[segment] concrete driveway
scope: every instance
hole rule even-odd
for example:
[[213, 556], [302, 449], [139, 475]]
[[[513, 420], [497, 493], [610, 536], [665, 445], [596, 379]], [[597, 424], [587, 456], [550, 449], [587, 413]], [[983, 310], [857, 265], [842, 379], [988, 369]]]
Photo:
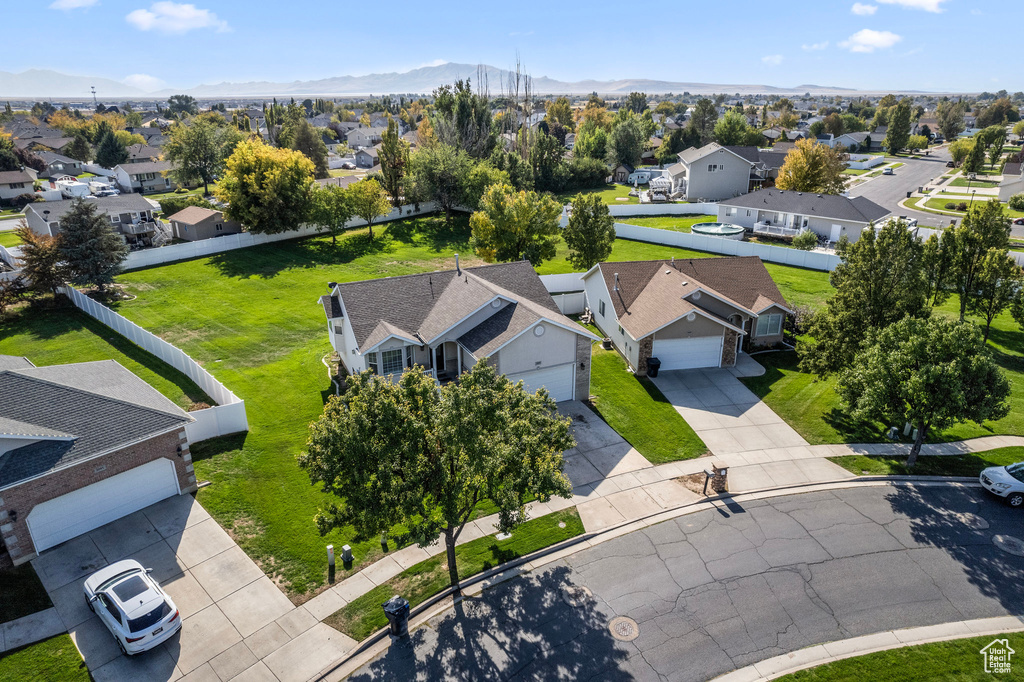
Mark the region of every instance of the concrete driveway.
[[607, 478], [651, 467], [651, 463], [646, 459], [602, 419], [578, 400], [559, 403], [558, 409], [561, 414], [572, 418], [571, 431], [577, 443], [576, 447], [564, 452], [565, 472], [574, 487], [585, 486]]
[[[33, 563], [60, 617], [97, 682], [120, 680], [215, 680], [219, 682], [235, 679], [272, 680], [305, 680], [355, 645], [351, 639], [318, 622], [303, 606], [296, 607], [190, 495], [171, 498], [44, 552]], [[87, 576], [110, 563], [128, 558], [135, 559], [148, 569], [176, 603], [183, 619], [180, 634], [153, 650], [130, 658], [121, 655], [111, 634], [85, 603], [82, 585]]]

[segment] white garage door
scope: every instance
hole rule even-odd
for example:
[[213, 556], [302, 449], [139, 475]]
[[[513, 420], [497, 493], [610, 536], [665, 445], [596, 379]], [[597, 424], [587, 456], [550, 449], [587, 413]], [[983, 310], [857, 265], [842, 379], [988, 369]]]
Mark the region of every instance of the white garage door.
[[526, 389], [531, 392], [535, 392], [539, 388], [544, 387], [555, 401], [573, 400], [574, 376], [575, 364], [569, 364], [562, 366], [510, 375], [507, 377], [514, 383], [522, 380]]
[[64, 495], [36, 505], [27, 516], [27, 523], [37, 553], [155, 503], [179, 493], [173, 461], [161, 458]]
[[723, 336], [698, 338], [654, 340], [652, 355], [661, 361], [661, 370], [715, 367], [720, 366], [722, 352]]

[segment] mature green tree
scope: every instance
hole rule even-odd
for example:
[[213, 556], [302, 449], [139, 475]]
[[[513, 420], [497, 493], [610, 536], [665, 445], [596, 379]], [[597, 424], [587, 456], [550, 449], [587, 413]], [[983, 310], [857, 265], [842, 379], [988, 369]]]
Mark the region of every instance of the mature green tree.
[[249, 139], [238, 144], [226, 163], [224, 175], [215, 190], [216, 197], [228, 204], [225, 212], [228, 217], [239, 222], [252, 232], [274, 234], [298, 229], [307, 220], [313, 181], [313, 163], [298, 151], [271, 147], [256, 139]]
[[886, 424], [911, 423], [917, 430], [917, 436], [907, 461], [907, 467], [913, 467], [923, 443], [931, 431], [939, 431], [962, 421], [980, 422], [1002, 418], [1009, 412], [1009, 383], [992, 359], [979, 330], [974, 325], [937, 316], [929, 319], [905, 318], [881, 330], [869, 330], [867, 342], [848, 368], [839, 375], [836, 390], [854, 418], [879, 420]]
[[638, 115], [642, 114], [648, 107], [646, 94], [641, 92], [630, 92], [626, 99], [623, 103], [622, 107]]
[[842, 261], [830, 275], [830, 283], [836, 291], [814, 316], [807, 333], [815, 342], [798, 345], [802, 368], [824, 377], [848, 366], [859, 350], [868, 330], [884, 328], [904, 317], [927, 317], [930, 311], [926, 298], [927, 288], [923, 267], [923, 248], [921, 242], [909, 232], [902, 220], [887, 223], [879, 230], [865, 229], [854, 244], [841, 240], [836, 250]]
[[970, 299], [969, 312], [977, 315], [984, 320], [984, 340], [987, 341], [991, 330], [991, 325], [996, 316], [1011, 308], [1015, 301], [1021, 297], [1024, 284], [1024, 275], [1014, 259], [1001, 249], [990, 249], [982, 260], [976, 287], [976, 294]]
[[[509, 152], [496, 147], [489, 160], [489, 164], [499, 171], [504, 172], [507, 176], [507, 181], [519, 190], [529, 190], [534, 189], [534, 180], [532, 168], [527, 160], [524, 160], [517, 152]], [[478, 193], [475, 188], [470, 196], [474, 198], [474, 202], [471, 207], [475, 209], [476, 205], [486, 186], [480, 187]]]
[[964, 116], [965, 112], [965, 106], [961, 103], [954, 103], [947, 100], [939, 103], [937, 109], [937, 125], [945, 140], [952, 142], [965, 130]]
[[643, 133], [636, 117], [631, 115], [616, 124], [608, 138], [606, 153], [606, 162], [610, 165], [626, 164], [634, 166], [638, 164], [647, 140]]
[[310, 204], [310, 221], [332, 237], [332, 246], [336, 246], [337, 236], [344, 232], [347, 224], [355, 214], [353, 206], [346, 189], [335, 185], [318, 186], [313, 189]]
[[568, 261], [575, 269], [586, 271], [598, 263], [607, 260], [611, 253], [615, 238], [614, 221], [606, 204], [595, 194], [578, 194], [572, 201], [572, 211], [567, 225], [562, 231], [562, 236], [569, 248]]
[[479, 209], [481, 200], [488, 188], [493, 185], [500, 184], [511, 184], [515, 186], [511, 181], [507, 172], [496, 168], [489, 162], [480, 162], [473, 165], [466, 178], [463, 189], [462, 205], [475, 210]]
[[907, 142], [907, 147], [912, 153], [916, 153], [919, 149], [927, 149], [928, 145], [928, 138], [923, 135], [910, 135]]
[[61, 252], [58, 238], [36, 233], [22, 220], [14, 231], [21, 241], [19, 258], [23, 275], [28, 282], [31, 289], [40, 293], [53, 292], [65, 283], [67, 276], [66, 267]]
[[223, 172], [225, 162], [237, 145], [244, 137], [240, 132], [229, 126], [218, 127], [205, 120], [195, 120], [189, 125], [178, 123], [171, 128], [168, 141], [164, 147], [165, 158], [174, 163], [175, 167], [171, 172], [172, 177], [184, 186], [199, 180], [204, 185], [204, 195], [209, 195], [209, 184]]
[[570, 130], [574, 127], [574, 119], [572, 109], [569, 100], [562, 95], [548, 105], [545, 119], [551, 124], [557, 123]]
[[167, 111], [172, 115], [180, 117], [183, 114], [193, 115], [198, 113], [198, 104], [195, 98], [191, 96], [183, 94], [177, 94], [169, 97]]
[[95, 205], [78, 198], [72, 204], [68, 212], [61, 217], [61, 233], [58, 241], [60, 255], [64, 262], [64, 267], [71, 282], [76, 285], [96, 285], [102, 293], [108, 284], [112, 283], [129, 253], [129, 248], [114, 230], [106, 216], [98, 212]]
[[952, 265], [953, 250], [951, 246], [952, 238], [947, 230], [937, 234], [932, 234], [922, 245], [922, 265], [926, 286], [926, 299], [933, 307], [941, 304], [949, 297], [949, 282]]
[[311, 425], [306, 451], [299, 458], [299, 464], [324, 492], [338, 499], [315, 517], [320, 533], [350, 525], [364, 538], [386, 533], [400, 522], [422, 548], [443, 536], [451, 586], [458, 589], [459, 576], [455, 549], [457, 540], [479, 503], [489, 501], [498, 509], [498, 530], [508, 533], [527, 519], [526, 503], [531, 497], [543, 502], [555, 495], [569, 498], [572, 488], [563, 470], [562, 451], [575, 445], [569, 431], [569, 420], [558, 415], [555, 404], [543, 389], [532, 395], [482, 361], [454, 382], [438, 387], [433, 379], [417, 367], [404, 373], [398, 383], [377, 380], [368, 372], [351, 377], [345, 395], [329, 399], [322, 416]]
[[846, 168], [848, 156], [844, 148], [840, 145], [834, 148], [830, 148], [811, 139], [804, 139], [796, 141], [796, 147], [789, 151], [780, 170], [775, 184], [778, 189], [819, 194], [840, 194], [845, 191], [847, 179], [843, 172]]
[[85, 162], [90, 160], [92, 156], [92, 150], [83, 132], [76, 131], [71, 142], [64, 149], [63, 153], [70, 158]]
[[293, 131], [288, 135], [289, 148], [299, 152], [306, 156], [314, 165], [314, 177], [320, 179], [329, 177], [328, 160], [328, 149], [323, 140], [321, 132], [307, 120], [303, 118], [295, 125]]
[[464, 196], [466, 181], [473, 164], [472, 160], [464, 150], [447, 144], [439, 143], [428, 147], [421, 148], [411, 159], [412, 178], [417, 197], [423, 200], [434, 200], [444, 212], [446, 225], [451, 225], [452, 210]]
[[535, 187], [539, 191], [555, 191], [559, 189], [556, 185], [556, 172], [564, 157], [565, 148], [556, 138], [543, 132], [538, 132], [530, 149], [529, 160], [533, 173]]
[[974, 141], [969, 139], [960, 138], [955, 140], [948, 145], [948, 149], [952, 160], [956, 167], [960, 167], [971, 152], [974, 146]]
[[409, 161], [409, 144], [400, 137], [396, 121], [392, 117], [388, 122], [387, 130], [382, 134], [382, 142], [379, 152], [381, 168], [380, 176], [384, 187], [391, 199], [393, 206], [401, 206], [403, 195], [403, 181]]
[[373, 178], [369, 178], [350, 185], [347, 191], [349, 201], [354, 214], [367, 222], [369, 239], [373, 241], [373, 221], [380, 217], [388, 215], [392, 210], [387, 191]]
[[824, 131], [837, 137], [842, 135], [846, 132], [845, 120], [840, 114], [833, 112], [826, 116], [823, 120], [824, 127]]
[[983, 168], [985, 160], [986, 148], [983, 139], [980, 134], [975, 136], [966, 157], [963, 162], [963, 171], [966, 173], [979, 173]]
[[488, 262], [507, 262], [525, 259], [536, 267], [544, 261], [554, 258], [560, 230], [559, 223], [563, 207], [553, 198], [530, 191], [516, 191], [511, 185], [499, 184], [490, 186], [480, 200], [480, 210], [473, 213], [470, 219], [473, 243], [476, 253]]
[[99, 141], [95, 154], [95, 162], [100, 166], [107, 169], [112, 169], [117, 165], [124, 163], [128, 158], [128, 153], [125, 145], [121, 143], [113, 131], [107, 131]]
[[607, 155], [608, 132], [603, 128], [592, 123], [584, 123], [579, 129], [573, 149], [573, 156], [582, 157], [604, 160]]
[[487, 95], [482, 92], [474, 94], [469, 80], [459, 80], [452, 86], [446, 85], [434, 91], [434, 108], [430, 118], [437, 141], [463, 150], [473, 158], [487, 158], [491, 153], [495, 144], [495, 137], [491, 124], [491, 111]]
[[734, 146], [743, 144], [749, 131], [749, 127], [746, 117], [742, 114], [732, 111], [728, 111], [716, 124], [714, 128], [714, 133], [715, 141], [724, 146]]
[[1007, 132], [1005, 126], [993, 126], [993, 131], [987, 136], [988, 152], [988, 156], [990, 165], [995, 166], [1001, 157], [1003, 147], [1007, 138]]
[[889, 154], [898, 154], [908, 146], [911, 124], [911, 103], [909, 99], [904, 99], [891, 109], [884, 145]]
[[700, 98], [694, 107], [688, 125], [696, 139], [699, 140], [694, 146], [703, 146], [714, 140], [714, 129], [718, 119], [718, 113], [713, 101], [706, 98]]
[[949, 286], [960, 296], [960, 320], [964, 319], [966, 314], [974, 305], [973, 300], [977, 295], [984, 260], [991, 248], [1006, 254], [1009, 246], [1010, 219], [1004, 216], [998, 198], [972, 207], [958, 226], [947, 228], [943, 233], [942, 247], [950, 250]]

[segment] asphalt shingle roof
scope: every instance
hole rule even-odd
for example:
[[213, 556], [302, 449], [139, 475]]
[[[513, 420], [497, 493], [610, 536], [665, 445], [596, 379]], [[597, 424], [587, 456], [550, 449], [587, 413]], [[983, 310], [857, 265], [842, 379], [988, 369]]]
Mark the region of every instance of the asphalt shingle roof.
[[[91, 204], [97, 207], [98, 212], [113, 215], [128, 212], [140, 212], [153, 210], [153, 206], [141, 194], [131, 193], [105, 197], [94, 197], [86, 200]], [[75, 199], [28, 204], [27, 210], [33, 210], [41, 217], [44, 210], [50, 211], [49, 216], [50, 221], [58, 220], [70, 210]]]
[[25, 171], [16, 170], [14, 171], [4, 171], [0, 172], [0, 184], [27, 183], [31, 185], [34, 181], [33, 177]]
[[849, 198], [839, 195], [826, 195], [769, 189], [763, 189], [738, 197], [719, 201], [719, 205], [739, 207], [798, 214], [861, 223], [874, 222], [890, 214], [890, 210], [879, 205], [864, 197]]
[[190, 225], [194, 225], [216, 215], [222, 215], [220, 211], [200, 206], [188, 206], [183, 209], [168, 217], [167, 220], [183, 223]]

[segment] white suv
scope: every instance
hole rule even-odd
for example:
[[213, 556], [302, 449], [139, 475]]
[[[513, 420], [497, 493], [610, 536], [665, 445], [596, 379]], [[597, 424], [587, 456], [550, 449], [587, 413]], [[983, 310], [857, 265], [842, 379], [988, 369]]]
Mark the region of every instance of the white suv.
[[989, 467], [983, 470], [979, 479], [983, 487], [991, 493], [1004, 499], [1010, 506], [1018, 508], [1024, 507], [1024, 461], [1006, 466]]
[[148, 650], [160, 644], [181, 628], [181, 621], [177, 607], [171, 599], [149, 575], [152, 569], [146, 569], [135, 560], [123, 560], [94, 573], [84, 583], [85, 600], [114, 636], [122, 653], [130, 655]]

